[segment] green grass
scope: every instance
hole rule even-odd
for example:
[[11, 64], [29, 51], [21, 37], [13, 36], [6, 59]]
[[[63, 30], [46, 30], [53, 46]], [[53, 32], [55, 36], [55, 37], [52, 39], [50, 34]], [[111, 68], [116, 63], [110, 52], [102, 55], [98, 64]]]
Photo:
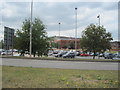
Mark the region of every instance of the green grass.
[[118, 71], [104, 71], [98, 70], [100, 71], [92, 70], [80, 70], [62, 69], [55, 69], [41, 68], [23, 67], [4, 66], [3, 66], [2, 69], [3, 70], [2, 75], [2, 82], [3, 88], [117, 88], [118, 86]]
[[112, 53], [114, 53], [112, 54], [119, 52], [117, 51], [107, 51], [105, 52]]
[[120, 60], [104, 59], [86, 59], [72, 58], [57, 58], [51, 57], [53, 58], [49, 57], [31, 57], [17, 56], [5, 56], [1, 58], [12, 58], [25, 59], [31, 59], [35, 60], [33, 59], [42, 60], [56, 60], [69, 61], [84, 61], [97, 62], [120, 62]]

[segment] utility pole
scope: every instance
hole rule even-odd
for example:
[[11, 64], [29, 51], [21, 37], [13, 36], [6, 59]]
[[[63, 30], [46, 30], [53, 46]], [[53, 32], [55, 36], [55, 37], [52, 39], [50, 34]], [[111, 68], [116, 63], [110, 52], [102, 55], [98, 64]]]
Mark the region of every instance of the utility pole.
[[33, 4], [33, 0], [31, 2], [31, 15], [30, 28], [30, 56], [31, 58], [32, 48], [32, 14]]

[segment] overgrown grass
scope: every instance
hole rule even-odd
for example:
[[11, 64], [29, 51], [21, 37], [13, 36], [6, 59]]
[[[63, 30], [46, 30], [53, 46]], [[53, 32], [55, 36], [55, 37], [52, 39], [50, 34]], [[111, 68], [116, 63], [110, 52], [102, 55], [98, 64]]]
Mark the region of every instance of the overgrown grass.
[[112, 71], [104, 70], [106, 71], [98, 70], [100, 71], [94, 70], [80, 70], [62, 69], [55, 69], [41, 68], [23, 67], [4, 66], [3, 66], [2, 68], [3, 70], [2, 75], [2, 82], [3, 88], [117, 88], [118, 86], [118, 71]]

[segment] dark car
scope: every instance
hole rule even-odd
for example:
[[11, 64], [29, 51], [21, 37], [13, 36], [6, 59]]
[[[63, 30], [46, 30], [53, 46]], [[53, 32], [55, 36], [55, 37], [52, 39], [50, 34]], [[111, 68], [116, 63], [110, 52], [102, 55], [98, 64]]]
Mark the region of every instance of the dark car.
[[104, 55], [105, 60], [106, 59], [113, 59], [114, 55], [115, 54], [110, 53], [106, 55]]
[[76, 51], [76, 56], [80, 56], [81, 52], [82, 51]]
[[59, 52], [59, 53], [54, 56], [56, 57], [61, 57], [68, 52], [65, 52], [67, 51], [63, 52]]
[[64, 56], [63, 54], [63, 58], [74, 58], [75, 57], [75, 53], [73, 52], [70, 52], [66, 53]]

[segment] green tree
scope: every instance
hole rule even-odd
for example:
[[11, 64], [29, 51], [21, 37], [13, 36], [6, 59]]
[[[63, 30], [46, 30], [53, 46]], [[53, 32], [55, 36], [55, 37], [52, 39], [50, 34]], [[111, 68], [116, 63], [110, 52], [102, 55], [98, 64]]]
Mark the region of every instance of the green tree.
[[94, 54], [93, 59], [95, 59], [95, 56], [97, 52], [102, 53], [100, 52], [105, 52], [106, 50], [111, 48], [110, 41], [113, 40], [113, 39], [110, 32], [107, 33], [105, 28], [102, 26], [97, 26], [93, 24], [90, 24], [82, 33], [82, 38], [80, 40], [80, 47], [85, 51], [93, 52]]
[[0, 49], [3, 49], [4, 45], [3, 40], [1, 40], [0, 43]]
[[64, 45], [62, 48], [66, 49], [67, 47], [67, 45]]
[[74, 43], [72, 41], [70, 44], [70, 49], [74, 49]]
[[[34, 58], [37, 53], [39, 57], [40, 56], [41, 56], [47, 53], [49, 46], [49, 44], [47, 34], [45, 30], [46, 27], [45, 26], [41, 20], [37, 18], [36, 17], [32, 23], [32, 53], [34, 56]], [[22, 50], [22, 53], [26, 52], [24, 51], [29, 51], [30, 37], [30, 19], [25, 19], [25, 21], [24, 21], [22, 26], [22, 30], [17, 30], [16, 37], [15, 41], [16, 49]]]

